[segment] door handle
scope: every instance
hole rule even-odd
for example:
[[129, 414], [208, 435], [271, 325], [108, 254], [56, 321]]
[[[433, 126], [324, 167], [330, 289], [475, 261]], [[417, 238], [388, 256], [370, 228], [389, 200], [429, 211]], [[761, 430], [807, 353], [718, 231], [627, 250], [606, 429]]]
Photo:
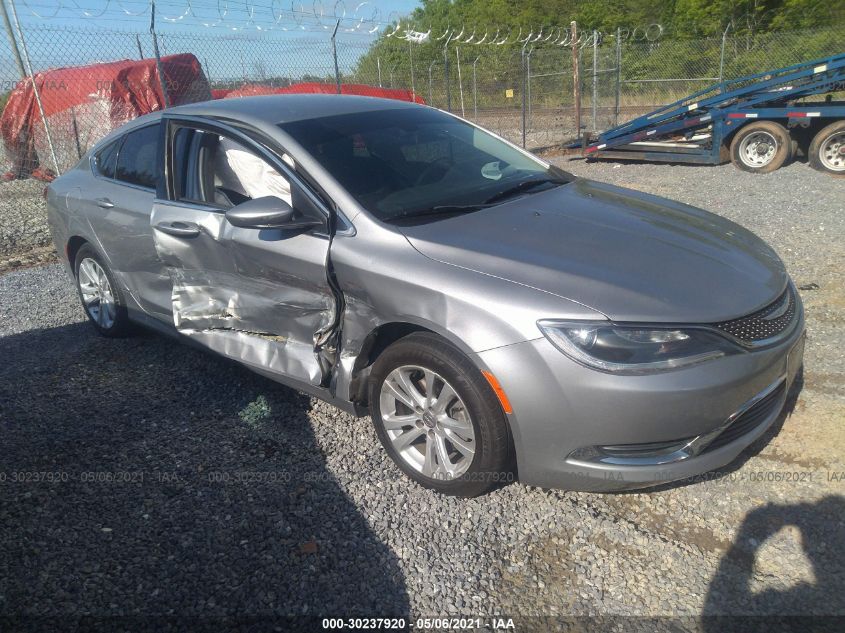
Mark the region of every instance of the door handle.
[[114, 203], [113, 203], [107, 198], [100, 198], [96, 199], [96, 205], [102, 208], [109, 209], [114, 207]]
[[173, 236], [186, 238], [199, 236], [201, 230], [199, 225], [191, 222], [176, 221], [172, 222], [159, 222], [154, 228], [160, 231]]

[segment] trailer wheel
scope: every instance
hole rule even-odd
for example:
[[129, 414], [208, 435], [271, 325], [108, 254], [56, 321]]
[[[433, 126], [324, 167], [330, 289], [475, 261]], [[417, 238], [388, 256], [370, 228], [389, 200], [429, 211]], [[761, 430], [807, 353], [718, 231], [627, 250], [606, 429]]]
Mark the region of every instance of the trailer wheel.
[[825, 172], [838, 177], [845, 177], [845, 121], [837, 121], [820, 130], [813, 139], [808, 149], [808, 161], [814, 169]]
[[791, 158], [793, 145], [788, 132], [782, 125], [769, 121], [758, 121], [742, 127], [736, 134], [731, 143], [730, 150], [732, 163], [739, 169], [753, 173], [769, 173], [775, 171]]

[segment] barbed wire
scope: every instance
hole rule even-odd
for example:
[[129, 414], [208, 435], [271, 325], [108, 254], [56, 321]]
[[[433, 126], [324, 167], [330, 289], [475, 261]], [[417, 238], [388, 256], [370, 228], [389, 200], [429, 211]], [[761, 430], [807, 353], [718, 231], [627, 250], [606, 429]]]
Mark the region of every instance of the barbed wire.
[[[438, 34], [433, 34], [431, 26], [425, 31], [414, 26], [412, 20], [394, 10], [386, 12], [369, 0], [337, 0], [324, 2], [320, 0], [227, 0], [14, 0], [33, 17], [43, 20], [77, 18], [101, 21], [149, 16], [154, 4], [156, 18], [168, 24], [192, 24], [209, 28], [220, 27], [235, 31], [251, 30], [264, 31], [330, 31], [338, 25], [341, 32], [384, 36], [421, 44], [431, 41], [449, 44], [502, 46], [515, 44], [526, 45], [573, 46], [570, 26], [557, 25], [534, 28], [469, 27], [449, 28]], [[585, 31], [577, 35], [575, 46], [590, 46], [596, 38], [616, 37], [636, 41], [656, 41], [665, 32], [661, 24], [652, 24], [642, 27], [620, 29], [619, 33], [604, 34]]]
[[188, 24], [192, 22], [202, 27], [222, 27], [233, 30], [253, 29], [261, 31], [331, 30], [340, 21], [340, 30], [349, 33], [374, 33], [392, 24], [401, 22], [402, 17], [397, 11], [384, 12], [372, 2], [365, 0], [350, 4], [343, 0], [336, 0], [330, 4], [315, 0], [309, 4], [300, 0], [180, 0], [99, 0], [95, 3], [91, 0], [15, 0], [32, 16], [42, 20], [75, 18], [100, 20], [112, 15], [135, 18], [150, 15], [154, 4], [157, 19], [170, 24]]
[[528, 30], [518, 27], [516, 31], [509, 29], [504, 34], [501, 28], [482, 30], [476, 27], [470, 29], [464, 26], [457, 28], [448, 27], [438, 36], [431, 27], [426, 31], [417, 30], [415, 26], [404, 26], [398, 21], [382, 34], [387, 38], [395, 38], [418, 44], [442, 42], [445, 47], [451, 44], [500, 46], [517, 44], [525, 46], [544, 45], [566, 47], [576, 46], [583, 47], [601, 44], [607, 38], [618, 38], [624, 41], [640, 41], [655, 42], [663, 35], [664, 29], [662, 25], [654, 23], [644, 27], [621, 28], [615, 33], [605, 33], [595, 30], [576, 31], [575, 40], [570, 26], [560, 26], [542, 27], [536, 30]]

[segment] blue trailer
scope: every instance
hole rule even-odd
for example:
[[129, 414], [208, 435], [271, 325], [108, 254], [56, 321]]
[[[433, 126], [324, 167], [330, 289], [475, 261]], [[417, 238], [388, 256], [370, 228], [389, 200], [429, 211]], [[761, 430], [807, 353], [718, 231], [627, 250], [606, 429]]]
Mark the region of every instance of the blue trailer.
[[595, 139], [576, 144], [588, 159], [616, 159], [708, 164], [720, 164], [729, 160], [740, 169], [756, 173], [767, 173], [775, 170], [791, 159], [799, 146], [804, 151], [812, 167], [836, 176], [845, 177], [845, 101], [833, 101], [830, 94], [845, 90], [845, 54], [832, 56], [715, 84], [688, 97], [601, 133]]

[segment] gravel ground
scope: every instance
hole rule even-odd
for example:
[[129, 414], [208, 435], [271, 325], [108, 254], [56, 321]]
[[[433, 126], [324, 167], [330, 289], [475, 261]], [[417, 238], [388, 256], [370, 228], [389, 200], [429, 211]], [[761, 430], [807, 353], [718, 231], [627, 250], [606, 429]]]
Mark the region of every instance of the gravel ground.
[[0, 234], [0, 257], [26, 252], [35, 247], [48, 246], [51, 242], [42, 192], [47, 183], [34, 179], [26, 179], [0, 182]]
[[[605, 495], [542, 490], [514, 483], [473, 501], [438, 496], [404, 480], [382, 452], [368, 419], [358, 420], [227, 362], [152, 334], [118, 340], [99, 339], [85, 321], [70, 282], [57, 264], [0, 275], [0, 401], [0, 427], [3, 439], [0, 490], [0, 615], [270, 614], [557, 615], [845, 614], [845, 335], [843, 273], [845, 266], [845, 184], [796, 164], [767, 177], [746, 175], [729, 166], [714, 168], [560, 162], [574, 173], [682, 199], [737, 220], [773, 243], [798, 284], [817, 289], [803, 290], [809, 333], [803, 388], [770, 433], [719, 475], [644, 493]], [[523, 620], [520, 630], [549, 630], [549, 620]], [[19, 481], [24, 473], [53, 473], [53, 481]], [[708, 621], [705, 630], [723, 631], [725, 626]]]

